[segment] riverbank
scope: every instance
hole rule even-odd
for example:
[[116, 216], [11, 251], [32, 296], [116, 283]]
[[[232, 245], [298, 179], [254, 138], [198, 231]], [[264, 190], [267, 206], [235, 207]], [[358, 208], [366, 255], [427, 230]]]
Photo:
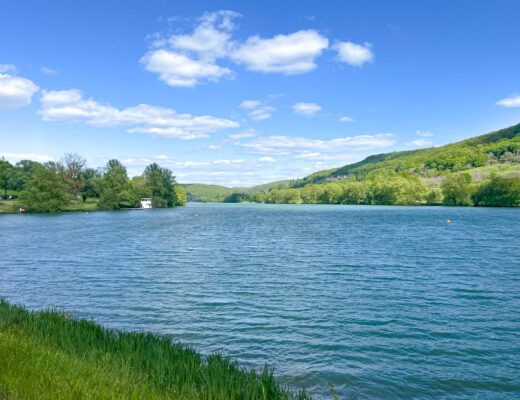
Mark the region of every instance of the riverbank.
[[304, 392], [294, 393], [288, 391], [276, 382], [271, 369], [266, 368], [260, 373], [247, 369], [219, 354], [202, 356], [193, 349], [174, 342], [170, 337], [148, 333], [126, 332], [107, 329], [93, 322], [75, 318], [70, 315], [56, 311], [30, 312], [23, 308], [0, 300], [0, 399], [76, 399], [80, 398], [111, 399], [236, 399], [311, 399]]

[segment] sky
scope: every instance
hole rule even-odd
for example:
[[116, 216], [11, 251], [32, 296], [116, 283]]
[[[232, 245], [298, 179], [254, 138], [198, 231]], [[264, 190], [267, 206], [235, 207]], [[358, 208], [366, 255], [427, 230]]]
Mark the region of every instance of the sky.
[[250, 186], [277, 180], [301, 178], [313, 172], [356, 162], [372, 154], [441, 145], [520, 123], [520, 33], [518, 29], [519, 0], [352, 1], [146, 1], [1, 1], [0, 5], [0, 156], [14, 163], [24, 158], [39, 161], [59, 160], [64, 153], [79, 153], [93, 167], [101, 167], [114, 157], [123, 162], [131, 176], [139, 174], [153, 161], [172, 170], [180, 183], [211, 183], [229, 186]]

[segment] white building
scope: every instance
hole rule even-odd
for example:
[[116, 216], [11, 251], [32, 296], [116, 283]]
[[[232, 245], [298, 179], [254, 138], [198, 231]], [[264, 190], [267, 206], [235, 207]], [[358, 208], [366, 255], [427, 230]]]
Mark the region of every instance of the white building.
[[143, 209], [149, 209], [153, 208], [152, 205], [152, 198], [141, 198], [140, 202], [142, 210]]

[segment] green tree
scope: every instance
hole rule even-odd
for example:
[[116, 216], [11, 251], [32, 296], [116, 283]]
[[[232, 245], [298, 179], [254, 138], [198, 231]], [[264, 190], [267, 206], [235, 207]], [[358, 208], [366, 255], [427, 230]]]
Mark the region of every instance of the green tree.
[[1, 184], [4, 191], [4, 196], [8, 195], [7, 194], [7, 190], [9, 186], [9, 182], [13, 167], [11, 164], [2, 157], [0, 160], [0, 184]]
[[67, 204], [67, 200], [66, 187], [61, 177], [54, 171], [41, 166], [36, 168], [27, 184], [27, 188], [21, 195], [21, 205], [31, 211], [45, 213], [58, 211]]
[[157, 163], [152, 163], [146, 167], [143, 176], [145, 181], [150, 188], [153, 201], [155, 207], [171, 207], [175, 205], [175, 197], [173, 188], [175, 184], [175, 178], [169, 169], [160, 167]]
[[75, 153], [66, 153], [62, 158], [60, 163], [62, 167], [63, 180], [67, 186], [69, 194], [75, 199], [82, 191], [84, 186], [84, 174], [86, 166], [86, 160], [82, 158], [82, 157]]
[[174, 205], [177, 206], [183, 206], [185, 205], [187, 201], [187, 197], [186, 190], [181, 186], [177, 184], [173, 187], [174, 197], [175, 198]]
[[494, 176], [488, 181], [480, 185], [478, 189], [473, 196], [474, 203], [478, 206], [509, 207], [515, 207], [520, 206], [520, 178], [510, 177], [512, 178]]
[[131, 194], [129, 181], [126, 169], [118, 160], [113, 159], [108, 162], [106, 170], [101, 181], [101, 194], [99, 204], [99, 208], [106, 210], [112, 210], [131, 206], [134, 203], [131, 203]]
[[447, 175], [442, 182], [441, 186], [443, 197], [443, 205], [452, 206], [466, 206], [471, 205], [471, 194], [472, 190], [470, 185], [472, 180], [470, 175], [466, 173], [460, 174]]
[[88, 198], [96, 198], [100, 197], [102, 185], [102, 179], [103, 175], [101, 171], [97, 169], [91, 168], [86, 168], [82, 174], [83, 184], [81, 191], [81, 195], [84, 202]]

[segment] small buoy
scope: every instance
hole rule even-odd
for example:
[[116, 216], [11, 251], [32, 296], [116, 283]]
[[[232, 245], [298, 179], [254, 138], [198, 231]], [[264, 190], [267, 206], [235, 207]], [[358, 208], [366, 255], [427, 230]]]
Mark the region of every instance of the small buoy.
[[451, 224], [452, 222], [449, 218], [447, 221], [448, 224]]

